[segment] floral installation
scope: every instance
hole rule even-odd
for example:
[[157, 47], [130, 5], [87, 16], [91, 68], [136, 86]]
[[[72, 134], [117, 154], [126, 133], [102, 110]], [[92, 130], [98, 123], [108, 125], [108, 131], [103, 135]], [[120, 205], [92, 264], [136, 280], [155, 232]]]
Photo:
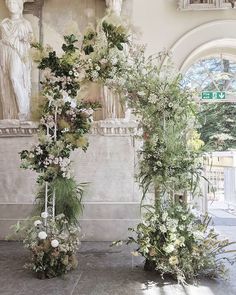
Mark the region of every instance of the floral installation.
[[134, 243], [138, 244], [138, 248], [134, 255], [139, 254], [146, 258], [146, 269], [150, 270], [154, 269], [163, 275], [172, 275], [178, 282], [183, 284], [190, 280], [195, 282], [197, 277], [204, 275], [212, 278], [221, 277], [225, 277], [227, 270], [225, 261], [232, 264], [235, 262], [235, 257], [227, 257], [228, 253], [235, 252], [228, 247], [232, 244], [228, 239], [220, 239], [214, 228], [209, 226], [211, 219], [207, 216], [196, 216], [186, 205], [173, 203], [167, 203], [160, 205], [156, 205], [156, 207], [148, 206], [144, 217], [144, 222], [139, 224], [135, 230], [131, 229], [136, 235], [134, 237], [130, 237], [127, 243]]
[[[22, 166], [24, 168], [34, 170], [40, 174], [39, 182], [46, 181], [52, 181], [58, 177], [71, 178], [71, 163], [69, 158], [72, 151], [77, 148], [82, 148], [85, 152], [88, 146], [88, 142], [86, 137], [91, 127], [93, 111], [99, 106], [98, 104], [84, 101], [77, 97], [82, 77], [84, 75], [83, 71], [79, 66], [79, 54], [75, 45], [77, 41], [74, 35], [64, 37], [66, 42], [62, 47], [65, 53], [60, 58], [56, 56], [55, 51], [51, 51], [43, 57], [39, 64], [38, 69], [43, 70], [42, 89], [42, 94], [46, 100], [41, 113], [38, 136], [39, 140], [39, 144], [29, 151], [25, 150], [21, 152]], [[34, 45], [40, 52], [44, 50], [38, 43]]]
[[104, 19], [94, 31], [89, 30], [85, 35], [81, 46], [79, 47], [77, 38], [73, 35], [64, 37], [65, 42], [62, 46], [63, 53], [60, 57], [50, 46], [43, 47], [39, 44], [32, 44], [32, 52], [34, 60], [42, 72], [41, 84], [42, 88], [41, 93], [42, 99], [40, 108], [36, 117], [39, 117], [38, 134], [38, 143], [29, 150], [25, 150], [20, 153], [21, 159], [21, 168], [30, 169], [38, 173], [38, 179], [37, 208], [42, 212], [41, 219], [36, 220], [27, 230], [24, 244], [33, 254], [32, 263], [28, 266], [38, 274], [40, 278], [49, 278], [61, 275], [77, 266], [77, 261], [75, 255], [79, 245], [79, 226], [78, 219], [83, 209], [82, 198], [85, 184], [77, 184], [72, 172], [70, 156], [71, 152], [78, 148], [86, 151], [88, 147], [88, 140], [86, 136], [89, 132], [93, 121], [93, 112], [101, 105], [95, 101], [87, 101], [83, 99], [83, 89], [87, 82], [100, 82], [105, 84], [105, 81], [119, 75], [124, 64], [123, 45], [128, 42], [127, 32], [122, 25], [116, 26]]
[[[191, 97], [191, 93], [180, 86], [181, 76], [175, 73], [169, 57], [167, 53], [163, 52], [155, 56], [146, 57], [145, 48], [140, 46], [130, 50], [129, 61], [124, 77], [125, 85], [117, 85], [118, 91], [123, 91], [123, 96], [128, 102], [130, 107], [138, 119], [139, 125], [139, 132], [138, 137], [142, 140], [143, 144], [139, 152], [139, 168], [138, 179], [145, 192], [154, 185], [158, 192], [159, 196], [166, 194], [173, 197], [174, 192], [179, 193], [179, 191], [193, 191], [192, 187], [196, 186], [201, 174], [201, 165], [199, 159], [203, 142], [200, 141], [195, 130], [196, 116], [196, 106]], [[166, 64], [163, 65], [163, 60], [167, 60]]]
[[26, 237], [24, 240], [24, 246], [32, 252], [32, 259], [31, 263], [27, 263], [25, 267], [33, 270], [40, 279], [51, 278], [62, 275], [73, 269], [77, 269], [78, 261], [76, 255], [80, 242], [80, 228], [76, 225], [70, 225], [63, 214], [57, 215], [54, 219], [48, 218], [46, 224], [47, 213], [43, 212], [40, 218], [34, 221], [33, 226], [26, 231]]
[[87, 32], [85, 33], [82, 45], [82, 48], [86, 56], [86, 72], [88, 80], [95, 82], [101, 82], [104, 84], [109, 84], [110, 80], [115, 81], [118, 77], [122, 75], [126, 68], [126, 53], [125, 48], [128, 43], [129, 45], [128, 31], [124, 25], [119, 24], [115, 25], [115, 24], [109, 22], [109, 19], [104, 18], [98, 25], [95, 30], [94, 28], [89, 28]]
[[[174, 73], [172, 65], [162, 61], [168, 59], [166, 52], [147, 58], [143, 47], [132, 44], [127, 31], [119, 22], [111, 22], [109, 17], [105, 17], [96, 28], [91, 28], [85, 33], [81, 47], [74, 35], [66, 36], [62, 48], [64, 53], [60, 58], [50, 47], [44, 48], [38, 43], [33, 46], [37, 53], [36, 60], [43, 72], [42, 87], [42, 95], [44, 99], [40, 113], [40, 120], [38, 137], [39, 143], [30, 150], [21, 151], [22, 168], [31, 169], [39, 173], [38, 181], [39, 185], [38, 199], [40, 200], [43, 221], [38, 219], [28, 233], [25, 244], [34, 254], [31, 268], [45, 277], [57, 276], [71, 269], [76, 264], [73, 256], [80, 242], [73, 229], [78, 228], [78, 217], [82, 209], [81, 201], [84, 187], [75, 182], [71, 168], [70, 153], [77, 148], [87, 149], [88, 143], [86, 136], [89, 132], [92, 121], [92, 113], [99, 105], [95, 102], [83, 100], [83, 86], [90, 82], [102, 83], [120, 94], [135, 114], [140, 126], [138, 136], [143, 142], [139, 155], [139, 169], [138, 178], [143, 189], [143, 200], [148, 190], [155, 189], [155, 207], [145, 214], [143, 222], [136, 229], [137, 238], [130, 238], [129, 242], [135, 242], [139, 245], [138, 252], [146, 258], [148, 263], [163, 274], [171, 274], [181, 282], [194, 278], [201, 274], [212, 275], [224, 273], [224, 267], [218, 255], [226, 253], [225, 248], [230, 242], [219, 240], [216, 234], [208, 227], [209, 219], [199, 221], [186, 207], [177, 205], [176, 198], [197, 195], [199, 191], [199, 184], [202, 168], [199, 160], [203, 143], [195, 130], [196, 110], [189, 91], [181, 87], [181, 76]], [[63, 218], [58, 218], [59, 214], [64, 214]], [[65, 241], [61, 236], [68, 236]], [[192, 233], [199, 233], [198, 237]]]
[[[135, 242], [138, 246], [137, 253], [141, 254], [146, 260], [146, 266], [161, 273], [171, 275], [181, 283], [194, 279], [201, 275], [214, 277], [224, 275], [226, 271], [224, 260], [234, 264], [235, 258], [229, 257], [225, 254], [235, 252], [231, 250], [227, 251], [226, 248], [232, 244], [227, 240], [221, 240], [210, 225], [210, 219], [206, 216], [200, 219], [192, 214], [186, 202], [192, 200], [201, 194], [200, 181], [203, 176], [202, 171], [201, 157], [204, 150], [204, 143], [200, 138], [200, 134], [195, 130], [198, 123], [196, 104], [191, 100], [192, 94], [181, 86], [181, 76], [175, 74], [167, 53], [163, 53], [147, 58], [143, 47], [131, 49], [126, 71], [124, 75], [125, 85], [116, 84], [118, 90], [126, 99], [138, 119], [140, 128], [137, 137], [142, 141], [142, 146], [139, 152], [139, 167], [137, 178], [143, 190], [142, 204], [144, 203], [147, 192], [154, 191], [155, 196], [154, 207], [144, 206], [148, 211], [143, 217], [142, 221], [135, 229], [131, 229], [137, 237], [130, 237], [128, 243]], [[183, 200], [187, 205], [178, 205]]]

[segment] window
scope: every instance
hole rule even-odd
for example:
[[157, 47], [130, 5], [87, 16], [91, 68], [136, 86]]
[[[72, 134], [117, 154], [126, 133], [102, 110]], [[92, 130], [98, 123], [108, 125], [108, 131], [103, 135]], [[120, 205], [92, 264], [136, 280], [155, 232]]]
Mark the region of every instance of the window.
[[179, 0], [179, 8], [182, 10], [205, 10], [214, 9], [214, 10], [218, 9], [222, 9], [233, 8], [235, 0]]
[[200, 97], [203, 91], [226, 92], [226, 99], [231, 100], [236, 100], [236, 59], [234, 60], [223, 55], [221, 56], [215, 56], [199, 60], [190, 67], [185, 74], [182, 82], [183, 86], [187, 87], [195, 92], [197, 97]]

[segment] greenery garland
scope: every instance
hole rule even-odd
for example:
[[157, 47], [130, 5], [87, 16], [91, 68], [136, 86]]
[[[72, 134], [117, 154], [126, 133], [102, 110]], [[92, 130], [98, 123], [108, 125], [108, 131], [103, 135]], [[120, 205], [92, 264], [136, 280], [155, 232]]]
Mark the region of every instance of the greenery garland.
[[[215, 273], [223, 273], [223, 263], [217, 264], [217, 255], [222, 254], [223, 249], [229, 245], [228, 241], [221, 241], [209, 228], [209, 219], [197, 219], [184, 204], [177, 205], [185, 196], [198, 194], [199, 182], [201, 175], [201, 166], [199, 160], [203, 143], [195, 129], [196, 114], [194, 104], [191, 100], [191, 93], [181, 87], [181, 77], [173, 73], [171, 64], [163, 65], [162, 60], [167, 57], [164, 53], [146, 58], [144, 48], [130, 43], [127, 31], [116, 19], [112, 23], [110, 16], [104, 18], [95, 29], [91, 27], [85, 35], [81, 46], [77, 47], [77, 40], [74, 35], [66, 36], [62, 47], [64, 54], [59, 58], [55, 51], [45, 49], [38, 44], [34, 46], [38, 51], [39, 68], [44, 71], [42, 83], [42, 93], [45, 100], [42, 109], [39, 130], [39, 144], [30, 151], [21, 152], [22, 167], [32, 169], [39, 173], [38, 181], [40, 186], [38, 196], [45, 211], [41, 215], [43, 220], [37, 219], [29, 232], [24, 244], [33, 252], [33, 271], [43, 272], [43, 276], [50, 277], [62, 274], [72, 268], [76, 247], [68, 247], [72, 242], [77, 247], [79, 240], [73, 240], [78, 216], [81, 211], [82, 188], [77, 186], [70, 170], [70, 152], [79, 147], [86, 151], [88, 144], [85, 135], [89, 132], [93, 111], [98, 104], [84, 101], [82, 88], [88, 82], [102, 83], [118, 93], [128, 104], [135, 114], [140, 125], [138, 137], [144, 142], [139, 154], [140, 158], [138, 178], [143, 189], [143, 198], [154, 185], [156, 198], [154, 207], [145, 207], [149, 212], [135, 230], [138, 239], [130, 238], [128, 242], [137, 242], [139, 253], [144, 256], [154, 269], [171, 274], [182, 283], [187, 279], [192, 279], [202, 273], [210, 274], [215, 267]], [[63, 227], [57, 227], [57, 213], [63, 221]], [[52, 215], [47, 208], [47, 201], [53, 206]], [[192, 231], [198, 231], [200, 237], [195, 237]], [[216, 251], [211, 251], [213, 246], [217, 245]], [[187, 267], [188, 263], [193, 263], [192, 268]], [[204, 261], [199, 259], [203, 255]]]

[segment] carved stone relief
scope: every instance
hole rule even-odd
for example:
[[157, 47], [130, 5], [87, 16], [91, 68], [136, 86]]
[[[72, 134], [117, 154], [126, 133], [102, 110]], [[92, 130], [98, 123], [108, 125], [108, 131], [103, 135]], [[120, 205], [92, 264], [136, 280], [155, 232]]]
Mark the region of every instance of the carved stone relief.
[[179, 9], [182, 10], [209, 10], [213, 9], [214, 10], [221, 9], [234, 8], [235, 4], [236, 1], [234, 0], [180, 0], [178, 1]]

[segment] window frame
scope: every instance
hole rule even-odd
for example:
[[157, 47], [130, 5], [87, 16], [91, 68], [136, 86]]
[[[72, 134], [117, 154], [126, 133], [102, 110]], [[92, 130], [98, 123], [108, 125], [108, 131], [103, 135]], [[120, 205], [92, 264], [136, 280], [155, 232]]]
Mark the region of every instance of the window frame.
[[179, 0], [179, 10], [185, 11], [204, 10], [213, 10], [228, 9], [232, 9], [231, 5], [230, 3], [226, 3], [225, 0], [214, 0], [214, 3], [212, 4], [209, 3], [193, 4], [190, 3], [191, 0]]

